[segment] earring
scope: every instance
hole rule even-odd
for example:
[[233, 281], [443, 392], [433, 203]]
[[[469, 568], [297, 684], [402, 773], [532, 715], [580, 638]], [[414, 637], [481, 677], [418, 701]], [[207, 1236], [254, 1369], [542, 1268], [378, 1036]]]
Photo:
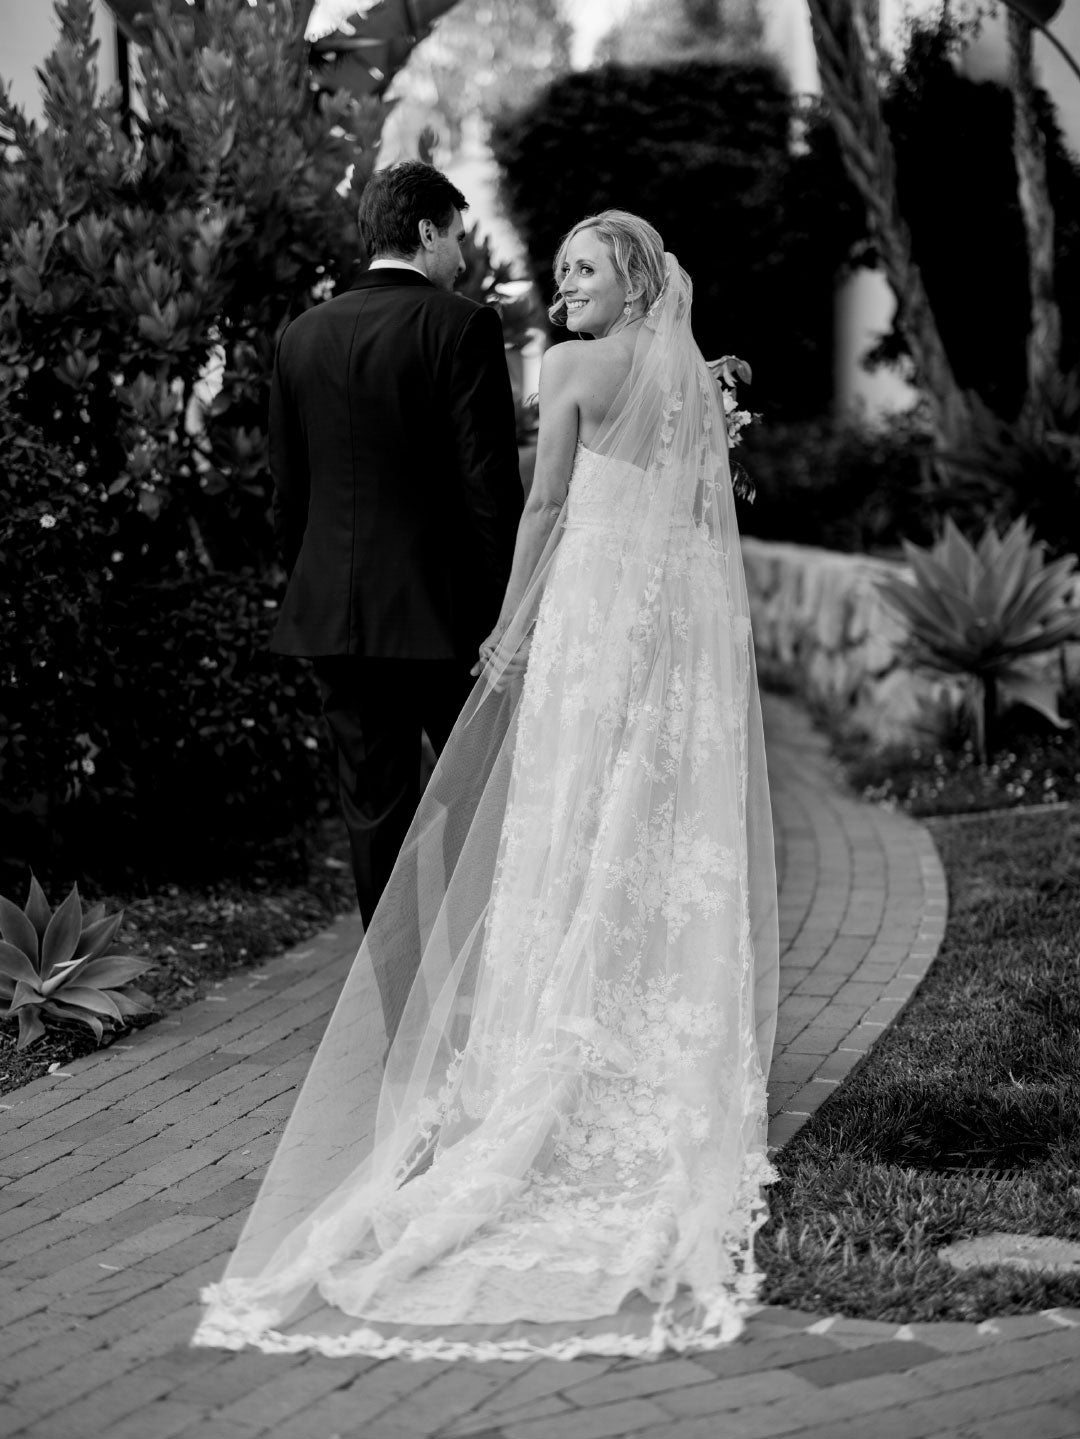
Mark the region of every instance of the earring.
[[632, 299], [628, 298], [627, 299], [624, 304], [622, 311], [623, 317], [624, 319], [629, 318], [633, 307]]

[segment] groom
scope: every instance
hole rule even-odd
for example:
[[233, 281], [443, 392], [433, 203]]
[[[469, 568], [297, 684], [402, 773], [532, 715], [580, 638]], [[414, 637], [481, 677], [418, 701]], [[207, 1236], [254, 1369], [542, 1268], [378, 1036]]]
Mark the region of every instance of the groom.
[[[421, 728], [439, 753], [473, 684], [468, 670], [497, 617], [510, 569], [522, 501], [512, 397], [499, 319], [494, 311], [451, 292], [463, 268], [463, 195], [444, 175], [429, 165], [409, 160], [373, 174], [362, 194], [358, 224], [371, 264], [353, 288], [292, 320], [278, 343], [270, 402], [270, 449], [276, 535], [290, 578], [271, 646], [278, 653], [312, 658], [335, 756], [360, 911], [367, 928], [420, 796]], [[384, 1009], [392, 1033], [412, 977], [380, 975]]]

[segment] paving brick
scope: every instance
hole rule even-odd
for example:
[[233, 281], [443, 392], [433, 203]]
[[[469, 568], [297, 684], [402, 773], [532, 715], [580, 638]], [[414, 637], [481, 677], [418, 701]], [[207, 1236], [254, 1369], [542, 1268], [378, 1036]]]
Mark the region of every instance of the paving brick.
[[[1076, 1365], [1072, 1362], [1033, 1372], [1015, 1373], [996, 1381], [932, 1394], [904, 1407], [903, 1416], [911, 1439], [919, 1439], [943, 1430], [965, 1427], [972, 1422], [1009, 1414], [1016, 1415], [1067, 1394], [1076, 1392]], [[1022, 1427], [1022, 1419], [1017, 1418], [1017, 1425]], [[875, 1422], [875, 1439], [879, 1436]]]
[[396, 1404], [410, 1394], [420, 1390], [440, 1376], [451, 1371], [455, 1366], [435, 1361], [420, 1361], [401, 1363], [386, 1361], [370, 1367], [343, 1392], [350, 1405], [351, 1422], [355, 1426], [362, 1426], [391, 1413]]
[[246, 1178], [228, 1180], [222, 1185], [191, 1201], [189, 1208], [191, 1212], [222, 1218], [227, 1218], [248, 1210], [254, 1201], [260, 1186], [260, 1181]]
[[508, 1439], [616, 1439], [665, 1422], [667, 1415], [651, 1400], [631, 1399], [583, 1410], [573, 1410], [564, 1414], [524, 1421], [501, 1422], [499, 1427]]
[[52, 1312], [91, 1319], [161, 1284], [162, 1276], [156, 1273], [119, 1272], [105, 1277], [99, 1261], [92, 1259], [80, 1262], [34, 1283], [29, 1292], [40, 1292], [46, 1299]]
[[[553, 1394], [545, 1398], [504, 1413], [500, 1413], [497, 1423], [503, 1424], [544, 1419], [575, 1412], [575, 1407]], [[486, 1408], [475, 1415], [467, 1417], [439, 1431], [439, 1439], [503, 1439], [503, 1430], [492, 1428], [493, 1417]], [[298, 1436], [298, 1439], [309, 1439], [309, 1436]]]
[[658, 1394], [655, 1401], [673, 1416], [682, 1417], [721, 1413], [761, 1405], [771, 1405], [782, 1399], [801, 1396], [812, 1392], [814, 1386], [806, 1379], [798, 1376], [797, 1369], [775, 1369], [737, 1375], [719, 1379], [713, 1378], [710, 1383]]
[[128, 1210], [160, 1195], [161, 1190], [132, 1179], [120, 1177], [102, 1170], [95, 1171], [96, 1185], [84, 1199], [85, 1189], [72, 1196], [75, 1202], [67, 1212], [69, 1216], [87, 1224], [103, 1223]]
[[35, 1342], [14, 1353], [9, 1351], [5, 1335], [3, 1364], [0, 1370], [0, 1381], [5, 1387], [20, 1386], [47, 1376], [56, 1376], [72, 1361], [84, 1357], [89, 1347], [87, 1336], [84, 1331], [70, 1331], [48, 1338], [48, 1342]]
[[201, 1406], [180, 1404], [168, 1398], [157, 1400], [145, 1407], [141, 1407], [118, 1422], [111, 1424], [108, 1430], [108, 1439], [169, 1439], [201, 1421], [203, 1416]]
[[663, 1358], [628, 1369], [622, 1368], [603, 1375], [565, 1386], [562, 1391], [572, 1403], [583, 1406], [640, 1396], [646, 1397], [659, 1394], [669, 1390], [702, 1384], [712, 1384], [715, 1376], [693, 1359], [679, 1358]]
[[181, 1431], [174, 1439], [257, 1439], [259, 1431], [249, 1425], [238, 1423], [232, 1420], [225, 1420], [214, 1417], [210, 1418], [202, 1417], [193, 1426]]
[[995, 1380], [1005, 1375], [1020, 1374], [1064, 1362], [1080, 1366], [1080, 1335], [1075, 1331], [1064, 1330], [1057, 1333], [1015, 1342], [994, 1344], [972, 1352], [950, 1356], [921, 1365], [918, 1372], [920, 1383], [926, 1391], [943, 1394], [951, 1390]]
[[[179, 1381], [171, 1391], [171, 1397], [178, 1402], [201, 1403], [207, 1410], [223, 1410], [250, 1394], [283, 1377], [292, 1378], [293, 1370], [299, 1368], [298, 1361], [278, 1356], [243, 1352], [227, 1355], [220, 1364], [208, 1372], [201, 1369], [192, 1373], [189, 1379]], [[340, 1377], [343, 1384], [348, 1381], [349, 1373], [345, 1369]]]
[[481, 1407], [489, 1395], [494, 1394], [507, 1383], [506, 1364], [457, 1365], [400, 1399], [382, 1415], [391, 1422], [424, 1434], [434, 1433], [445, 1425]]
[[927, 1345], [915, 1342], [895, 1341], [872, 1345], [853, 1352], [837, 1354], [831, 1358], [819, 1358], [803, 1362], [793, 1367], [791, 1372], [820, 1387], [846, 1382], [873, 1375], [910, 1370], [928, 1361], [940, 1361], [940, 1352]]
[[339, 1439], [378, 1439], [378, 1432], [371, 1421], [356, 1421], [348, 1393], [339, 1390], [325, 1396], [301, 1412], [262, 1432], [259, 1439], [325, 1439], [335, 1436]]
[[574, 1386], [586, 1383], [612, 1371], [615, 1365], [614, 1359], [598, 1359], [556, 1360], [542, 1360], [525, 1365], [514, 1365], [515, 1372], [505, 1381], [500, 1389], [485, 1400], [483, 1413], [495, 1415], [537, 1402], [557, 1393], [570, 1391]]
[[326, 1394], [342, 1388], [348, 1381], [348, 1374], [339, 1363], [330, 1360], [321, 1362], [293, 1365], [283, 1372], [278, 1368], [274, 1375], [254, 1389], [240, 1395], [214, 1416], [219, 1420], [236, 1422], [260, 1430], [269, 1428], [303, 1410]]
[[836, 1080], [841, 1082], [860, 1065], [865, 1056], [864, 1052], [841, 1047], [823, 1059], [814, 1073], [814, 1078], [820, 1081]]
[[140, 1268], [177, 1276], [187, 1274], [195, 1265], [214, 1260], [221, 1261], [230, 1253], [239, 1237], [240, 1223], [235, 1223], [227, 1228], [211, 1218], [202, 1220], [214, 1226], [194, 1237], [160, 1251], [140, 1262]]
[[840, 1351], [829, 1338], [791, 1330], [784, 1338], [741, 1342], [695, 1356], [693, 1363], [708, 1370], [716, 1377], [727, 1377], [758, 1371], [787, 1368], [810, 1360], [834, 1358]]
[[939, 1439], [1019, 1439], [1022, 1431], [1022, 1439], [1076, 1439], [1080, 1429], [1077, 1412], [1058, 1405], [1044, 1404], [1032, 1409], [1024, 1409], [1021, 1419], [1015, 1412], [973, 1422], [939, 1437]]
[[774, 1402], [722, 1413], [722, 1428], [716, 1414], [681, 1420], [669, 1420], [667, 1429], [643, 1435], [641, 1439], [771, 1439], [775, 1436], [797, 1435], [801, 1439], [805, 1431], [821, 1426], [831, 1434], [839, 1431], [844, 1420], [858, 1415], [849, 1439], [905, 1439], [902, 1430], [894, 1432], [879, 1427], [888, 1414], [903, 1412], [894, 1406], [909, 1396], [896, 1375], [878, 1377], [852, 1385], [850, 1394], [832, 1390], [817, 1390], [809, 1386], [800, 1395], [786, 1397]]
[[45, 1194], [64, 1187], [72, 1180], [83, 1174], [86, 1170], [93, 1169], [99, 1162], [95, 1155], [67, 1155], [35, 1169], [33, 1173], [19, 1175], [20, 1187], [32, 1193]]

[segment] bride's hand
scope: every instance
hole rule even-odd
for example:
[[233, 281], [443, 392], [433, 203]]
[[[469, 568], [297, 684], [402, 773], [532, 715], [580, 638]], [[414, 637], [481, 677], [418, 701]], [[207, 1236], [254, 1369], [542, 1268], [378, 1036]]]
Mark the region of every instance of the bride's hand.
[[475, 677], [485, 674], [490, 681], [491, 674], [497, 674], [498, 678], [491, 686], [499, 693], [511, 681], [523, 675], [527, 666], [530, 644], [530, 636], [526, 635], [513, 653], [508, 653], [502, 645], [504, 631], [497, 628], [481, 645], [478, 659], [469, 673]]

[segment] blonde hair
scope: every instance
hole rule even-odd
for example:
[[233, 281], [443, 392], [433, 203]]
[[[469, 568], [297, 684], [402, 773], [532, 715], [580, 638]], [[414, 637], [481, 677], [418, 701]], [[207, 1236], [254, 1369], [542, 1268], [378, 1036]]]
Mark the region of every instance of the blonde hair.
[[[628, 298], [637, 292], [647, 310], [654, 304], [664, 287], [666, 272], [664, 244], [659, 232], [643, 218], [625, 211], [609, 209], [578, 222], [560, 242], [553, 266], [557, 287], [560, 283], [560, 268], [569, 245], [574, 236], [585, 230], [594, 230], [610, 251], [615, 271], [625, 287]], [[560, 293], [547, 312], [552, 324], [565, 325], [567, 312], [565, 303]]]

